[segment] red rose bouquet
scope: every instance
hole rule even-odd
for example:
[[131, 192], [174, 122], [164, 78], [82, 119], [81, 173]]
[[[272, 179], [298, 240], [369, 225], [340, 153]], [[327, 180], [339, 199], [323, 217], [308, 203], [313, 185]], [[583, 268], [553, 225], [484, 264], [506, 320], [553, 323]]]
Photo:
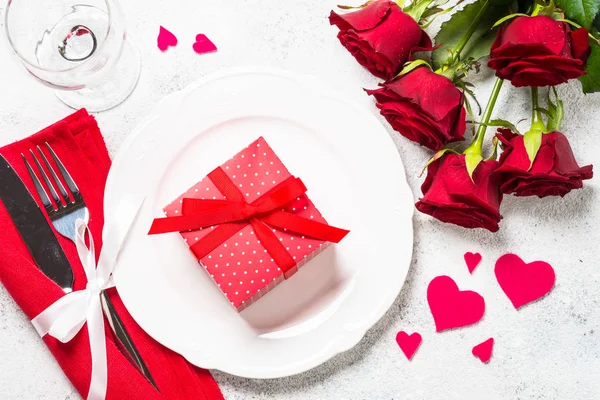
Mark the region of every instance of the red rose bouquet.
[[[482, 228], [495, 232], [501, 219], [500, 207], [504, 193], [519, 196], [564, 196], [572, 190], [582, 188], [584, 180], [593, 178], [592, 165], [580, 166], [566, 136], [560, 127], [565, 108], [555, 86], [579, 78], [584, 93], [600, 92], [600, 22], [600, 0], [582, 3], [563, 0], [477, 0], [451, 15], [434, 38], [435, 48], [424, 29], [439, 15], [453, 11], [453, 7], [445, 7], [447, 0], [415, 0], [406, 6], [404, 1], [370, 0], [365, 4], [357, 7], [341, 7], [350, 11], [343, 13], [331, 12], [330, 23], [339, 27], [338, 39], [356, 59], [374, 75], [385, 80], [378, 89], [367, 89], [381, 114], [398, 134], [436, 152], [427, 164], [427, 175], [421, 189], [423, 194], [416, 204], [418, 210], [439, 220], [468, 228]], [[531, 87], [531, 124], [528, 131], [521, 135], [513, 122], [491, 117], [505, 79], [514, 87]], [[487, 66], [496, 72], [497, 79], [484, 111], [477, 116], [471, 103], [475, 98], [469, 78], [473, 71], [479, 72], [484, 57], [488, 57]], [[492, 154], [485, 158], [483, 152], [486, 131], [490, 126], [498, 128], [498, 133], [492, 137]], [[476, 132], [470, 143], [461, 148], [460, 142], [465, 140], [468, 121]], [[547, 107], [540, 106], [540, 88], [547, 93]]]

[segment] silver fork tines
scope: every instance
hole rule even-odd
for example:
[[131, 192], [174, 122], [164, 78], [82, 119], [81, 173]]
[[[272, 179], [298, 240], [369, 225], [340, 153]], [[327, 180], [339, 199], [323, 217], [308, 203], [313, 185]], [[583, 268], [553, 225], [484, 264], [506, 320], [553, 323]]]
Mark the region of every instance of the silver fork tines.
[[[35, 187], [50, 218], [58, 232], [64, 236], [74, 241], [75, 239], [75, 223], [76, 219], [80, 218], [87, 222], [89, 218], [87, 209], [79, 190], [68, 172], [49, 144], [44, 143], [55, 164], [56, 168], [52, 166], [43, 150], [40, 146], [36, 147], [37, 152], [29, 148], [29, 152], [37, 169], [37, 173], [32, 165], [28, 160], [24, 153], [21, 154]], [[59, 173], [67, 185], [68, 192], [59, 177]], [[52, 178], [51, 180], [42, 165], [42, 161]], [[54, 202], [52, 202], [45, 188], [47, 188]], [[45, 187], [37, 176], [39, 175], [42, 177]]]
[[[75, 243], [76, 239], [75, 227], [77, 219], [81, 219], [89, 223], [89, 214], [83, 198], [77, 186], [64, 166], [50, 145], [46, 141], [45, 146], [56, 166], [56, 170], [51, 164], [40, 146], [35, 147], [38, 154], [30, 148], [29, 152], [38, 171], [36, 172], [23, 153], [21, 155], [38, 193], [53, 225], [58, 232]], [[154, 387], [157, 388], [156, 384], [125, 328], [109, 298], [102, 291], [102, 307], [110, 325], [119, 341], [124, 347], [133, 362]], [[41, 176], [54, 201], [52, 202], [38, 176]], [[41, 164], [39, 157], [52, 177], [51, 181]], [[68, 191], [59, 179], [59, 174], [67, 185]]]

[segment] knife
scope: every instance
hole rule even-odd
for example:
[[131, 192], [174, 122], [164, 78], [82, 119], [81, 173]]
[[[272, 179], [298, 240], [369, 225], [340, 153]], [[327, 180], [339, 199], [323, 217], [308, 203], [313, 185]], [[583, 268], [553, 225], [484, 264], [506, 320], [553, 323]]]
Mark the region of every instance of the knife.
[[12, 167], [4, 157], [0, 154], [0, 198], [31, 255], [42, 272], [63, 289], [67, 294], [73, 290], [73, 273], [69, 262], [39, 206]]
[[[71, 266], [53, 231], [37, 203], [23, 182], [7, 160], [0, 153], [0, 198], [25, 244], [37, 265], [44, 274], [62, 288], [65, 293], [70, 293], [73, 289], [73, 274]], [[116, 337], [116, 344], [125, 349], [123, 353], [140, 371], [158, 391], [158, 387], [130, 339], [108, 296], [102, 291], [102, 308], [111, 328]]]

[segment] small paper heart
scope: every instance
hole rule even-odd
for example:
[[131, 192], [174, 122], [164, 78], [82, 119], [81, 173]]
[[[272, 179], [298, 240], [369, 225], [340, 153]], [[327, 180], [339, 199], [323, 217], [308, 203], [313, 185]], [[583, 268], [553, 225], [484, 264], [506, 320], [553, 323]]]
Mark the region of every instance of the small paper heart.
[[159, 49], [163, 52], [167, 50], [169, 46], [173, 47], [177, 45], [178, 41], [175, 35], [166, 29], [164, 27], [160, 26], [159, 34], [157, 40], [157, 44]]
[[464, 255], [464, 259], [468, 268], [469, 272], [472, 274], [474, 269], [478, 266], [482, 259], [482, 258], [481, 254], [477, 253], [467, 252]]
[[555, 272], [551, 265], [542, 261], [537, 261], [529, 263], [525, 263], [520, 257], [514, 254], [505, 254], [496, 261], [495, 273], [498, 283], [513, 305], [517, 309], [546, 295], [553, 288], [555, 281]]
[[404, 331], [397, 332], [396, 341], [400, 348], [406, 356], [408, 360], [411, 360], [422, 341], [422, 337], [419, 333], [415, 332], [409, 335]]
[[193, 45], [193, 48], [196, 53], [201, 54], [217, 51], [217, 48], [207, 36], [203, 34], [198, 34], [196, 37], [196, 41]]
[[482, 363], [488, 363], [491, 357], [494, 344], [494, 338], [489, 338], [489, 339], [473, 347], [472, 352], [473, 355], [481, 360]]
[[431, 281], [427, 290], [427, 298], [432, 315], [433, 316], [437, 332], [460, 327], [471, 325], [479, 321], [483, 317], [485, 310], [485, 301], [481, 295], [473, 291], [460, 291], [454, 280], [448, 276], [438, 276]]

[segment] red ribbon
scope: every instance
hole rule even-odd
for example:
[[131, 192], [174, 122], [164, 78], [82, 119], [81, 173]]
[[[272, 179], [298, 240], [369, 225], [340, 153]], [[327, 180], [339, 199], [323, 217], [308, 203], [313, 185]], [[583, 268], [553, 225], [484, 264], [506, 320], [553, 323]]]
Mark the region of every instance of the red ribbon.
[[280, 183], [251, 203], [246, 202], [243, 194], [230, 179], [222, 168], [218, 167], [207, 176], [227, 200], [217, 200], [184, 198], [182, 204], [182, 216], [155, 219], [148, 234], [157, 234], [169, 232], [180, 232], [215, 226], [213, 230], [190, 247], [196, 258], [201, 259], [250, 223], [260, 242], [283, 272], [287, 273], [296, 263], [269, 226], [287, 230], [294, 233], [321, 240], [337, 243], [347, 235], [350, 231], [334, 227], [281, 210], [286, 205], [305, 193], [307, 189], [299, 178], [290, 177]]

